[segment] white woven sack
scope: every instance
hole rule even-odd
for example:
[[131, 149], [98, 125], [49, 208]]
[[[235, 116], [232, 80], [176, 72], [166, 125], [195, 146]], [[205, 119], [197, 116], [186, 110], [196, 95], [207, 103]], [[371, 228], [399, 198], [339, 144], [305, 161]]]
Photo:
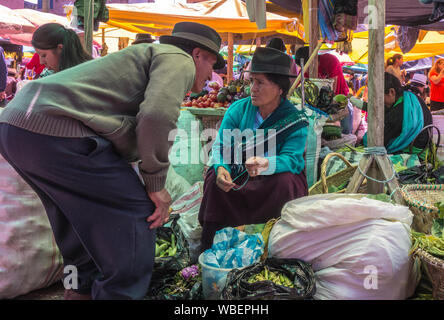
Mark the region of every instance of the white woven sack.
[[350, 196], [346, 195], [323, 198], [319, 196], [307, 197], [290, 202], [283, 208], [282, 217], [274, 226], [269, 236], [269, 256], [281, 258], [298, 258], [311, 264], [315, 272], [317, 289], [314, 299], [405, 299], [411, 295], [416, 285], [416, 276], [413, 271], [413, 261], [409, 253], [411, 245], [410, 230], [412, 215], [407, 207], [394, 205], [358, 196]]
[[180, 218], [177, 223], [181, 229], [189, 245], [190, 256], [191, 262], [196, 262], [200, 253], [200, 244], [202, 231], [202, 227], [198, 220], [198, 216], [203, 195], [203, 180], [195, 183], [192, 187], [171, 205], [172, 210], [173, 210], [171, 214], [180, 214]]
[[29, 186], [0, 155], [0, 299], [10, 299], [50, 285], [61, 279], [63, 272], [63, 261], [55, 242], [53, 234], [44, 207], [36, 194]]

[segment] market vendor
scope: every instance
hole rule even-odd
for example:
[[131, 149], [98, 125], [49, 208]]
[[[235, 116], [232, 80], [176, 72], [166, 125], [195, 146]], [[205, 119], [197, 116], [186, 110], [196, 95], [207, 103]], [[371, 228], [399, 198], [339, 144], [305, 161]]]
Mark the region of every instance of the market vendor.
[[[44, 205], [65, 264], [77, 267], [78, 289], [73, 288], [80, 299], [143, 299], [149, 287], [154, 263], [156, 228], [167, 222], [171, 198], [165, 187], [169, 165], [168, 154], [173, 142], [168, 136], [175, 130], [180, 111], [180, 105], [188, 91], [200, 92], [213, 69], [222, 67], [223, 59], [219, 54], [221, 38], [214, 29], [197, 23], [183, 22], [175, 25], [171, 35], [160, 37], [160, 44], [137, 44], [95, 60], [91, 60], [41, 79], [31, 81], [23, 87], [0, 114], [0, 152], [5, 158], [38, 194]], [[138, 161], [143, 184], [129, 162]]]
[[[199, 213], [199, 221], [202, 226], [201, 251], [210, 248], [216, 231], [229, 226], [233, 227], [248, 224], [265, 223], [270, 219], [279, 217], [284, 204], [291, 200], [308, 195], [308, 187], [304, 171], [305, 163], [303, 155], [306, 143], [308, 122], [303, 112], [297, 110], [286, 98], [290, 85], [290, 78], [298, 75], [290, 73], [291, 58], [281, 51], [271, 48], [257, 48], [251, 61], [251, 96], [234, 102], [224, 115], [218, 135], [212, 148], [211, 165], [205, 177], [203, 197]], [[242, 135], [250, 136], [250, 142], [254, 140], [256, 144], [242, 142]], [[273, 135], [271, 129], [276, 130], [277, 135], [273, 143]]]
[[[432, 116], [430, 111], [423, 100], [409, 90], [404, 90], [399, 79], [390, 73], [385, 72], [384, 79], [384, 103], [385, 107], [384, 124], [384, 145], [388, 153], [392, 154], [403, 153], [410, 153], [409, 145], [414, 141], [412, 153], [417, 154], [420, 158], [424, 155], [423, 151], [426, 147], [429, 140], [429, 134], [427, 130], [420, 132], [424, 127], [432, 124]], [[367, 103], [354, 97], [350, 97], [350, 101], [357, 107], [367, 112]], [[364, 145], [366, 146], [367, 134], [364, 138]]]

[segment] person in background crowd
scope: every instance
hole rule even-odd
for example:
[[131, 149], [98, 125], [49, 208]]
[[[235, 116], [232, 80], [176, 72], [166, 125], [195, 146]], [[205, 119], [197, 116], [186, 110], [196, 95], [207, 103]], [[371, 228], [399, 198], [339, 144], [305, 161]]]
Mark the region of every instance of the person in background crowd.
[[77, 34], [72, 29], [66, 28], [62, 25], [57, 23], [49, 23], [41, 26], [33, 33], [32, 44], [40, 58], [40, 63], [53, 72], [58, 72], [69, 68], [92, 59], [92, 58], [84, 49]]
[[[335, 95], [342, 94], [346, 96], [349, 94], [349, 88], [345, 79], [340, 61], [334, 55], [327, 53], [318, 56], [319, 65], [318, 66], [318, 77], [322, 79], [334, 79], [333, 90]], [[342, 129], [342, 133], [347, 134], [351, 134], [353, 131], [353, 108], [350, 104], [348, 107], [349, 111], [349, 115], [339, 122]], [[295, 55], [296, 63], [300, 66], [301, 59], [304, 59], [304, 64], [308, 61], [310, 49], [307, 45], [298, 49]], [[308, 79], [309, 76], [307, 72], [304, 76]]]
[[[271, 48], [273, 48], [281, 51], [282, 52], [286, 53], [287, 50], [284, 41], [280, 38], [275, 37], [277, 38], [271, 38], [268, 42], [266, 46], [266, 47]], [[291, 70], [290, 70], [292, 74], [297, 74], [298, 72], [298, 66], [292, 58], [291, 66]], [[244, 79], [249, 79], [250, 77], [248, 70], [249, 71], [251, 67], [251, 60], [250, 62], [245, 70]], [[290, 80], [292, 85], [296, 79], [295, 78], [291, 78]]]
[[[340, 61], [333, 54], [325, 53], [317, 56], [319, 61], [318, 70], [318, 77], [322, 79], [334, 79], [333, 90], [336, 95], [339, 94], [348, 95], [349, 91], [349, 88], [345, 79]], [[301, 58], [303, 58], [305, 64], [309, 58], [309, 46], [305, 46], [298, 49], [295, 55], [295, 60], [299, 67]], [[306, 73], [306, 79], [310, 76]]]
[[[430, 111], [423, 100], [408, 90], [404, 90], [398, 78], [390, 73], [385, 72], [384, 83], [384, 103], [385, 107], [384, 124], [384, 145], [388, 153], [392, 154], [403, 153], [410, 153], [409, 145], [414, 141], [412, 153], [417, 154], [422, 160], [425, 155], [425, 149], [429, 140], [429, 135], [428, 131], [420, 132], [424, 127], [432, 124], [432, 116]], [[367, 111], [367, 103], [350, 96], [350, 100], [357, 108]], [[364, 145], [367, 146], [366, 137], [364, 135]]]
[[364, 83], [356, 93], [355, 96], [360, 99], [363, 99], [363, 101], [368, 102], [368, 77], [365, 77], [365, 81]]
[[406, 89], [412, 92], [419, 97], [425, 102], [427, 97], [426, 93], [427, 83], [427, 76], [423, 74], [415, 73], [412, 78], [406, 86], [405, 89]]
[[401, 66], [402, 66], [404, 62], [403, 57], [401, 54], [396, 54], [389, 58], [388, 58], [386, 62], [385, 71], [392, 74], [398, 78], [402, 84], [406, 83], [405, 82], [405, 71], [401, 70]]
[[[40, 58], [38, 54], [39, 53], [34, 53], [30, 61], [25, 66], [27, 70], [34, 74], [34, 79], [36, 79], [40, 77], [40, 75], [45, 68], [46, 67], [42, 64], [40, 64]], [[24, 75], [22, 73], [22, 79]], [[23, 72], [25, 71], [24, 69]]]
[[203, 90], [210, 92], [212, 89], [209, 87], [210, 83], [215, 82], [217, 82], [220, 87], [222, 87], [224, 86], [224, 82], [221, 76], [214, 71], [213, 70], [211, 80], [207, 81], [207, 82]]
[[[171, 198], [165, 186], [169, 165], [168, 154], [173, 142], [169, 133], [174, 132], [180, 112], [180, 105], [188, 91], [200, 92], [214, 69], [223, 67], [223, 59], [219, 52], [222, 39], [214, 29], [198, 23], [182, 22], [175, 25], [171, 35], [160, 37], [160, 44], [138, 44], [100, 58], [72, 66], [73, 59], [64, 58], [63, 53], [68, 45], [63, 40], [47, 43], [40, 36], [33, 41], [48, 64], [58, 72], [48, 77], [31, 81], [23, 87], [0, 114], [0, 153], [35, 191], [44, 205], [65, 265], [73, 265], [77, 271], [78, 288], [65, 290], [65, 300], [92, 299], [143, 299], [149, 287], [154, 263], [156, 229], [168, 220]], [[71, 33], [60, 28], [54, 37], [71, 37]], [[142, 182], [130, 163], [137, 161]], [[66, 55], [73, 54], [65, 50]]]
[[4, 53], [4, 49], [0, 46], [0, 103], [6, 100], [6, 89], [7, 83], [8, 71]]
[[138, 33], [137, 35], [136, 33], [135, 41], [131, 43], [133, 44], [131, 45], [135, 45], [141, 43], [152, 43], [155, 41], [152, 37], [151, 34], [145, 33]]
[[435, 64], [429, 73], [430, 85], [431, 85], [430, 94], [430, 105], [431, 111], [438, 111], [444, 109], [444, 59], [440, 58], [435, 63]]
[[[304, 172], [305, 162], [303, 155], [306, 143], [308, 122], [303, 112], [297, 110], [286, 98], [290, 85], [290, 78], [298, 75], [290, 73], [292, 58], [278, 49], [261, 47], [256, 49], [251, 62], [250, 74], [251, 84], [251, 96], [233, 103], [224, 116], [217, 136], [212, 148], [211, 166], [206, 173], [203, 196], [198, 218], [202, 227], [201, 252], [211, 247], [216, 231], [225, 227], [264, 223], [273, 218], [279, 217], [284, 203], [308, 194], [307, 180]], [[274, 147], [272, 142], [263, 143], [262, 148], [256, 145], [255, 152], [232, 150], [239, 145], [240, 141], [232, 140], [232, 132], [250, 132], [255, 135], [262, 130], [274, 129], [277, 133]], [[236, 157], [237, 151], [242, 152], [242, 159]], [[273, 201], [257, 201], [264, 198], [273, 199]], [[245, 167], [235, 165], [235, 163], [245, 163]], [[262, 140], [259, 134], [254, 141]], [[246, 148], [254, 148], [247, 143]], [[288, 127], [289, 122], [294, 126]], [[231, 152], [231, 156], [225, 156]]]

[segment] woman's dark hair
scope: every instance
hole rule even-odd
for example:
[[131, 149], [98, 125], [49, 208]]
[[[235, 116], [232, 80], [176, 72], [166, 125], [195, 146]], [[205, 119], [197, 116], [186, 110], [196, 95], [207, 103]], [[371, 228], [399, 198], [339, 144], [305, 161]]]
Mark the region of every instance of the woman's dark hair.
[[282, 91], [281, 98], [285, 99], [287, 95], [291, 85], [290, 79], [288, 76], [276, 74], [264, 73], [267, 79], [277, 85]]
[[396, 99], [398, 99], [402, 96], [403, 92], [403, 88], [401, 83], [399, 79], [395, 76], [390, 73], [386, 72], [385, 71], [384, 78], [384, 94], [388, 94], [390, 89], [392, 88], [395, 90], [396, 94]]
[[66, 28], [62, 25], [57, 23], [49, 23], [41, 26], [33, 33], [32, 42], [33, 47], [37, 49], [44, 50], [56, 49], [59, 44], [63, 44], [60, 60], [59, 71], [72, 67], [84, 62], [93, 59], [84, 49], [79, 38], [74, 30]]
[[265, 47], [272, 48], [279, 50], [283, 52], [286, 52], [286, 48], [284, 42], [281, 38], [272, 38]]
[[386, 63], [386, 67], [394, 64], [395, 62], [396, 61], [404, 57], [400, 54], [396, 54], [391, 57], [387, 59]]

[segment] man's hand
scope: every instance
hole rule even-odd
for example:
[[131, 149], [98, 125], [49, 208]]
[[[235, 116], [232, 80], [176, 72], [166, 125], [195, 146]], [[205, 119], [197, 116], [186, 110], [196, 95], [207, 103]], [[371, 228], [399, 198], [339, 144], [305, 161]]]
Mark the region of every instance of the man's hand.
[[172, 202], [171, 196], [165, 188], [157, 192], [149, 192], [148, 194], [150, 198], [154, 203], [156, 208], [153, 214], [147, 218], [147, 221], [152, 223], [150, 226], [150, 230], [161, 226], [168, 221], [169, 215], [169, 209]]
[[230, 191], [232, 188], [236, 186], [236, 184], [232, 182], [231, 176], [229, 172], [223, 167], [222, 166], [218, 168], [217, 172], [216, 185], [221, 189], [226, 192]]
[[7, 92], [3, 91], [1, 92], [0, 93], [0, 101], [2, 101], [6, 99], [6, 93]]
[[250, 176], [250, 177], [254, 177], [260, 175], [262, 172], [267, 170], [269, 166], [269, 162], [268, 159], [260, 157], [251, 157], [245, 162], [245, 166]]

